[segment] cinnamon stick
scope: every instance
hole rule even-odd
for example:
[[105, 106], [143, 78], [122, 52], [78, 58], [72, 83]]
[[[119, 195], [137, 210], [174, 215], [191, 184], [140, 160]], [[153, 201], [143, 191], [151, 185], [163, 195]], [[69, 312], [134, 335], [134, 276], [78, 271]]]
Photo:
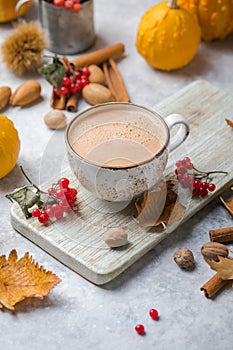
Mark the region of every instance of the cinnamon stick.
[[52, 93], [50, 101], [50, 106], [54, 109], [62, 110], [65, 109], [66, 102], [66, 98], [64, 94], [62, 94], [59, 96], [54, 93], [54, 91], [52, 91]]
[[210, 240], [213, 242], [218, 242], [220, 243], [229, 242], [233, 241], [233, 227], [229, 227], [225, 228], [222, 228], [214, 230], [210, 230], [209, 232]]
[[103, 63], [103, 69], [109, 89], [117, 102], [130, 102], [130, 99], [121, 74], [113, 58], [110, 58], [108, 61]]
[[211, 277], [200, 289], [202, 291], [204, 291], [206, 297], [208, 298], [212, 298], [218, 292], [229, 282], [228, 280], [224, 280], [220, 278], [218, 273], [217, 273]]
[[124, 52], [125, 51], [124, 44], [120, 43], [118, 43], [111, 46], [106, 47], [102, 49], [86, 54], [74, 59], [71, 62], [77, 67], [75, 68], [79, 68], [93, 64], [99, 64], [107, 60], [112, 57], [118, 56]]
[[224, 197], [219, 196], [219, 198], [222, 203], [231, 215], [233, 216], [233, 199], [229, 200], [230, 201], [226, 201], [222, 198]]
[[71, 95], [67, 101], [66, 104], [66, 110], [71, 112], [75, 112], [77, 111], [78, 101], [78, 92], [76, 92], [72, 94]]

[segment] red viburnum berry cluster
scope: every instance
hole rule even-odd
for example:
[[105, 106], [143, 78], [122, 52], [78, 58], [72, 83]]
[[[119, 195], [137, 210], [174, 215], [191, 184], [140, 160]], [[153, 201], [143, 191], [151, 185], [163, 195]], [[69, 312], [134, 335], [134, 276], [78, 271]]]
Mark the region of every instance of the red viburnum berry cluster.
[[76, 70], [72, 73], [66, 73], [62, 80], [62, 85], [60, 89], [61, 90], [59, 90], [54, 87], [53, 90], [55, 94], [55, 95], [59, 96], [63, 94], [67, 96], [71, 94], [76, 92], [80, 92], [84, 86], [86, 86], [89, 82], [88, 77], [90, 74], [88, 67], [84, 67], [81, 69]]
[[65, 213], [72, 211], [75, 203], [76, 202], [77, 190], [74, 188], [69, 187], [69, 183], [70, 183], [69, 179], [65, 178], [60, 178], [58, 182], [48, 189], [48, 198], [47, 202], [42, 204], [41, 208], [37, 208], [33, 209], [32, 214], [33, 217], [38, 218], [39, 223], [46, 224], [51, 219], [59, 220], [63, 218]]
[[64, 7], [68, 10], [73, 10], [73, 11], [78, 13], [78, 11], [79, 13], [81, 8], [80, 4], [80, 0], [53, 0], [53, 4], [57, 7]]
[[218, 171], [204, 172], [199, 170], [195, 168], [189, 157], [185, 157], [183, 160], [179, 160], [176, 162], [176, 166], [175, 173], [179, 182], [183, 187], [188, 188], [189, 188], [192, 193], [192, 195], [199, 195], [203, 197], [207, 196], [209, 191], [212, 192], [216, 189], [216, 185], [215, 184], [210, 182], [210, 174], [217, 173], [224, 173], [226, 172]]

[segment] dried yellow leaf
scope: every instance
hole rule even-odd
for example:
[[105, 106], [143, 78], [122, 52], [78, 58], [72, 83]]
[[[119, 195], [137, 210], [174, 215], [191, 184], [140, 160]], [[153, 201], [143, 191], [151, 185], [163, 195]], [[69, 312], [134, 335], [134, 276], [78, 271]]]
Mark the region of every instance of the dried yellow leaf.
[[221, 279], [225, 280], [229, 280], [233, 279], [233, 259], [231, 259], [219, 256], [219, 260], [218, 262], [211, 260], [207, 260], [208, 264], [210, 265], [211, 269], [215, 270], [219, 275]]
[[229, 119], [225, 119], [227, 124], [231, 127], [233, 128], [233, 122], [230, 120]]
[[39, 266], [27, 252], [25, 254], [19, 261], [16, 250], [11, 250], [7, 260], [5, 255], [0, 256], [0, 308], [5, 307], [12, 310], [14, 309], [15, 304], [26, 298], [35, 297], [42, 299], [46, 295], [48, 294], [51, 289], [61, 281], [56, 275], [49, 271], [46, 271], [43, 266]]
[[165, 184], [160, 185], [159, 189], [156, 187], [147, 193], [145, 193], [142, 200], [138, 199], [135, 203], [138, 215], [136, 219], [140, 226], [144, 228], [149, 227], [154, 227], [163, 226], [161, 227], [166, 230], [168, 222], [171, 224], [177, 222], [181, 220], [184, 214], [186, 209], [183, 205], [179, 203], [177, 194], [175, 190], [173, 182], [169, 179]]

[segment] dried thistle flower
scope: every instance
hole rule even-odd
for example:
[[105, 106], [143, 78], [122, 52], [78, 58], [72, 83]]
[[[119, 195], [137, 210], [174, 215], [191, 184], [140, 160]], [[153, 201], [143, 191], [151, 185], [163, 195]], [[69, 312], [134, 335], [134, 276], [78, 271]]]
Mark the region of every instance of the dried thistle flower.
[[20, 76], [29, 71], [34, 71], [41, 65], [43, 53], [42, 52], [46, 47], [46, 41], [44, 33], [42, 29], [35, 22], [31, 21], [32, 22], [23, 22], [17, 25], [13, 33], [6, 38], [2, 45], [2, 52], [3, 60], [6, 64], [9, 69], [10, 70]]

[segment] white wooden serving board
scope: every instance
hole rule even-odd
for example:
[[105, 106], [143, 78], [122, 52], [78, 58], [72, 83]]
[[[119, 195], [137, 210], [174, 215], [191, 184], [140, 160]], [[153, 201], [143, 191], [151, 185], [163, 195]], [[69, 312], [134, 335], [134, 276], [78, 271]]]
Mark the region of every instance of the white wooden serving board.
[[[133, 204], [125, 207], [120, 204], [112, 204], [95, 199], [81, 187], [78, 197], [78, 210], [70, 214], [62, 220], [46, 227], [42, 225], [35, 219], [26, 220], [17, 204], [12, 204], [11, 215], [11, 221], [14, 228], [29, 239], [63, 263], [90, 281], [96, 284], [104, 284], [117, 276], [175, 230], [180, 225], [208, 203], [221, 192], [233, 183], [233, 130], [225, 123], [225, 118], [233, 120], [233, 96], [213, 86], [208, 82], [200, 80], [189, 85], [161, 103], [155, 108], [163, 117], [174, 112], [183, 114], [189, 120], [191, 131], [189, 137], [179, 149], [171, 154], [167, 170], [168, 173], [173, 172], [175, 162], [185, 156], [189, 156], [197, 168], [204, 170], [221, 170], [228, 171], [227, 175], [216, 175], [213, 180], [217, 185], [217, 190], [203, 199], [189, 199], [185, 215], [179, 223], [168, 225], [167, 230], [159, 233], [154, 229], [142, 229], [132, 217], [135, 210]], [[103, 235], [107, 228], [118, 226], [124, 227], [128, 234], [129, 242], [127, 246], [111, 250], [103, 241]], [[65, 169], [63, 174], [59, 174], [56, 179], [62, 175], [71, 178], [74, 186], [78, 184], [70, 169]], [[40, 186], [46, 189], [51, 186], [55, 179], [51, 179], [46, 183]]]

